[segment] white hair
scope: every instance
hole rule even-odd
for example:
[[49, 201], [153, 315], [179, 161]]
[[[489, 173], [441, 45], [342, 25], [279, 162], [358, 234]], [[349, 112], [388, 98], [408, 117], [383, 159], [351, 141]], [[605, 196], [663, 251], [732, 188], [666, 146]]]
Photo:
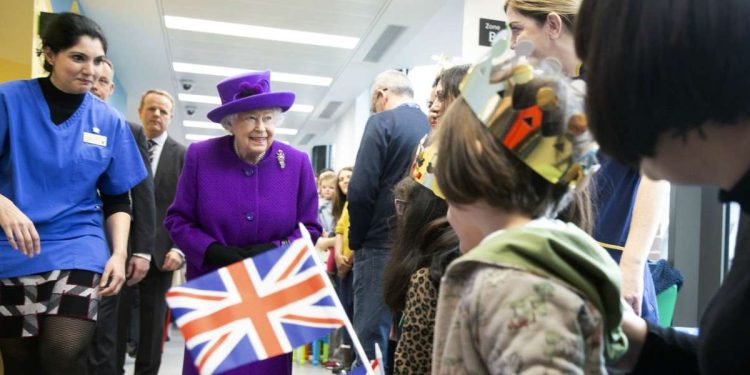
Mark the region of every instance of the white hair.
[[225, 116], [220, 122], [224, 129], [228, 131], [231, 127], [232, 123], [237, 119], [237, 115], [241, 113], [262, 111], [269, 110], [269, 109], [274, 111], [274, 127], [281, 126], [285, 118], [285, 114], [280, 107], [276, 107], [272, 108], [264, 108], [247, 111], [233, 113]]
[[413, 99], [414, 93], [412, 84], [408, 77], [402, 72], [391, 69], [392, 70], [387, 70], [377, 75], [372, 86], [372, 92], [382, 89], [387, 89], [397, 95], [405, 95]]

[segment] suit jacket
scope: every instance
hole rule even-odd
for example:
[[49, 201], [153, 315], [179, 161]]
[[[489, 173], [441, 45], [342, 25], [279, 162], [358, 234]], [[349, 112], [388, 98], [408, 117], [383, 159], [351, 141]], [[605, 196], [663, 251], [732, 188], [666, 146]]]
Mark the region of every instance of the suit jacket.
[[186, 148], [170, 137], [166, 138], [154, 178], [155, 192], [156, 216], [155, 243], [152, 261], [157, 268], [161, 271], [166, 253], [175, 246], [172, 240], [164, 225], [164, 219], [167, 210], [174, 200], [177, 187], [177, 182], [183, 167]]
[[154, 181], [148, 157], [148, 152], [147, 139], [144, 134], [141, 126], [128, 122], [129, 126], [137, 145], [145, 166], [148, 173], [147, 177], [140, 183], [131, 189], [130, 193], [132, 205], [132, 221], [130, 229], [129, 251], [138, 253], [153, 254], [155, 233], [154, 235], [154, 228], [156, 224], [155, 214]]

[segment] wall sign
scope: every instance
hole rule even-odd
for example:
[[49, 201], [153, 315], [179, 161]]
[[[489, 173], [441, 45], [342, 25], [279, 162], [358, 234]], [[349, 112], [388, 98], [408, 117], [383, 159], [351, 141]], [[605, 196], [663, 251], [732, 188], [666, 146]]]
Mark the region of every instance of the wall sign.
[[491, 46], [494, 41], [495, 37], [506, 27], [506, 22], [502, 21], [480, 18], [479, 27], [479, 46]]

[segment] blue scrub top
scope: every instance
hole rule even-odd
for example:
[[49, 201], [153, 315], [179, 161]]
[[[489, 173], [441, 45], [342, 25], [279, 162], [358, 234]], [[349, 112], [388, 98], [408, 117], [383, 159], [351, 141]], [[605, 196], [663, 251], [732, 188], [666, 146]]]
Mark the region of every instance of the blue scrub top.
[[[634, 205], [640, 181], [639, 173], [620, 164], [600, 152], [597, 156], [601, 164], [601, 168], [594, 176], [594, 183], [595, 195], [593, 199], [595, 218], [593, 236], [609, 253], [619, 265], [631, 224]], [[641, 317], [653, 323], [658, 324], [658, 314], [654, 284], [648, 266], [644, 265], [644, 291], [641, 309]]]
[[110, 195], [124, 194], [146, 177], [146, 171], [134, 140], [127, 124], [114, 109], [88, 92], [76, 113], [58, 126], [52, 122], [49, 109], [37, 80], [10, 82], [0, 85], [0, 193], [11, 200], [34, 224], [41, 239], [41, 253], [31, 259], [12, 249], [4, 235], [0, 240], [0, 278], [28, 275], [60, 269], [82, 269], [101, 273], [110, 253], [104, 232], [102, 203], [97, 191]]
[[597, 156], [601, 164], [601, 169], [594, 174], [594, 196], [592, 200], [594, 207], [595, 218], [593, 232], [593, 237], [603, 246], [608, 249], [622, 250], [626, 242], [631, 222], [636, 195], [640, 182], [640, 174], [636, 171], [629, 169], [613, 160], [599, 151]]

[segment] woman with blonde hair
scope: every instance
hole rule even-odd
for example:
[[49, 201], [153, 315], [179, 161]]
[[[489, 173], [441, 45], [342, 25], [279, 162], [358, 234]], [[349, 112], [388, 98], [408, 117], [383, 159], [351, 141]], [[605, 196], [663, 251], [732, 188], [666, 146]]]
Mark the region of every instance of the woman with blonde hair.
[[[601, 168], [592, 181], [591, 201], [594, 207], [593, 228], [592, 235], [620, 265], [622, 276], [622, 296], [635, 311], [649, 321], [658, 323], [658, 316], [654, 283], [647, 265], [647, 257], [656, 236], [660, 221], [659, 209], [669, 198], [669, 186], [641, 176], [638, 170], [628, 168], [604, 154], [599, 153]], [[554, 57], [562, 63], [564, 75], [583, 78], [585, 68], [576, 53], [573, 31], [581, 0], [507, 0], [505, 7], [512, 35], [511, 49], [522, 41], [532, 42], [534, 46], [533, 56], [540, 58]]]

